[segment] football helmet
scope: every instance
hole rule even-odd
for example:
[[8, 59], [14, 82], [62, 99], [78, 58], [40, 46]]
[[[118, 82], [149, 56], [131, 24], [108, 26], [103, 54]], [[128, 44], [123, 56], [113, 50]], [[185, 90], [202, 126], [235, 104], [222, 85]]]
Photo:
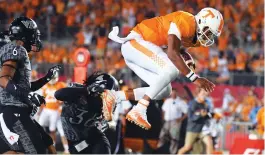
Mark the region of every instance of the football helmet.
[[106, 73], [104, 73], [102, 74], [97, 77], [96, 77], [95, 81], [100, 81], [105, 80], [106, 82], [105, 89], [118, 91], [119, 89], [119, 84], [117, 80], [111, 75]]
[[213, 8], [208, 7], [203, 9], [196, 15], [195, 14], [195, 18], [197, 25], [196, 31], [197, 33], [197, 37], [201, 45], [207, 47], [207, 46], [211, 46], [214, 42], [214, 40], [215, 38], [220, 36], [224, 23], [222, 14], [217, 10]]
[[104, 81], [102, 80], [106, 81], [106, 84], [103, 86], [101, 86], [105, 89], [117, 91], [119, 90], [119, 84], [117, 80], [111, 75], [106, 73], [100, 72], [95, 72], [87, 78], [84, 82], [84, 86], [88, 86], [92, 84], [97, 81]]
[[24, 45], [23, 45], [28, 52], [29, 52], [32, 50], [32, 46], [35, 46], [37, 52], [40, 51], [40, 50], [42, 46], [40, 38], [40, 32], [35, 21], [27, 17], [19, 17], [12, 21], [12, 22], [9, 27], [9, 36], [11, 41], [16, 40], [20, 40], [24, 42]]

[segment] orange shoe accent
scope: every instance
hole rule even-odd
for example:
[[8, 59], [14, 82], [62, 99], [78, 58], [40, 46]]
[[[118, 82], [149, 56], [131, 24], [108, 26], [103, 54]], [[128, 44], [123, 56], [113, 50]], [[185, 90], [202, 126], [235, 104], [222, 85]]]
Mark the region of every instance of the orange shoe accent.
[[105, 90], [102, 94], [101, 96], [102, 100], [102, 112], [104, 117], [106, 121], [110, 121], [112, 120], [113, 112], [114, 106], [115, 108], [116, 99], [115, 95], [109, 90]]
[[147, 121], [146, 114], [142, 113], [138, 111], [136, 111], [138, 110], [134, 108], [126, 115], [126, 119], [131, 122], [139, 126], [144, 129], [149, 130], [151, 127], [150, 123]]

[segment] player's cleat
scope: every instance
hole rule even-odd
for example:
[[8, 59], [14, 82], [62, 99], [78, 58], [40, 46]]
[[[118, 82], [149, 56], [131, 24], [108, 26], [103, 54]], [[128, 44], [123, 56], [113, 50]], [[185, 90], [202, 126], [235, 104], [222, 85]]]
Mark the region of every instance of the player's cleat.
[[106, 89], [101, 95], [102, 101], [102, 112], [104, 117], [106, 121], [111, 121], [112, 119], [113, 111], [115, 107], [116, 101], [116, 97], [114, 93], [114, 92], [111, 91]]
[[137, 106], [134, 106], [130, 112], [126, 115], [126, 119], [129, 121], [134, 123], [142, 128], [147, 129], [145, 130], [149, 130], [151, 127], [150, 123], [148, 122], [146, 114], [146, 110], [140, 110], [135, 107]]

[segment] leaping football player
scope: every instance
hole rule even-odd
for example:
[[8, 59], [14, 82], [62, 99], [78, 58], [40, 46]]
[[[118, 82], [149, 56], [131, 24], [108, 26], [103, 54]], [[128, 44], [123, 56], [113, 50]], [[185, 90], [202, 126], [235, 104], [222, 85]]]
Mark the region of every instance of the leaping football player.
[[[122, 54], [128, 67], [132, 70], [144, 81], [150, 86], [146, 87], [137, 88], [131, 91], [107, 91], [103, 93], [116, 95], [116, 100], [138, 100], [138, 104], [127, 114], [126, 118], [143, 128], [150, 130], [151, 126], [147, 119], [146, 112], [148, 106], [151, 99], [156, 100], [162, 99], [167, 97], [170, 95], [172, 88], [170, 83], [181, 73], [187, 77], [194, 84], [208, 92], [212, 92], [215, 86], [214, 84], [205, 78], [198, 76], [185, 61], [180, 50], [181, 46], [187, 47], [210, 46], [214, 43], [214, 39], [220, 36], [224, 24], [222, 14], [217, 10], [213, 8], [203, 8], [197, 15], [193, 15], [187, 12], [181, 11], [177, 11], [166, 15], [152, 18], [143, 21], [134, 27], [129, 35], [125, 38], [118, 37], [119, 30], [116, 26], [109, 34], [109, 38], [114, 41], [122, 44], [121, 49]], [[104, 112], [104, 116], [110, 116], [105, 119], [111, 120], [111, 114], [115, 101], [104, 101], [103, 104], [108, 110]], [[167, 53], [162, 48], [163, 46], [167, 46]], [[188, 55], [185, 52], [182, 54]]]

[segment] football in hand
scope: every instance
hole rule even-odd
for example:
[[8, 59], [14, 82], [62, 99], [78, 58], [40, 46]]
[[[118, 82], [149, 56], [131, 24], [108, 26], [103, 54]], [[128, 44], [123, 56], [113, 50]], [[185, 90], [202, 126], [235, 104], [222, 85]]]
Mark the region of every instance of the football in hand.
[[195, 63], [192, 57], [189, 53], [184, 50], [181, 50], [181, 55], [184, 60], [186, 64], [191, 70], [195, 71]]

